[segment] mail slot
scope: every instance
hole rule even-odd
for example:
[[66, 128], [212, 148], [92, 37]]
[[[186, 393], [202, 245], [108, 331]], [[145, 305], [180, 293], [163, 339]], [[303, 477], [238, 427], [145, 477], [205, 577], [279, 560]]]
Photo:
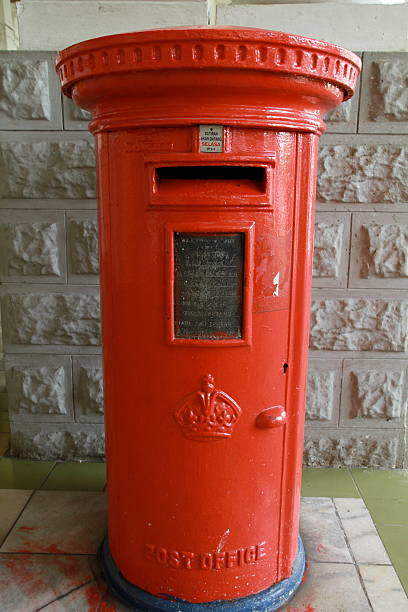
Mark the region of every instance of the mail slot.
[[104, 375], [108, 482], [108, 535], [102, 547], [101, 560], [108, 583], [119, 598], [134, 610], [266, 612], [278, 609], [291, 598], [303, 579], [306, 558], [298, 532], [304, 416], [317, 143], [324, 129], [323, 114], [352, 96], [361, 61], [340, 47], [298, 36], [253, 29], [182, 28], [113, 35], [77, 44], [58, 54], [57, 67], [64, 93], [93, 114], [90, 129], [95, 134], [97, 147]]
[[167, 166], [155, 168], [154, 189], [156, 193], [163, 193], [177, 197], [182, 192], [190, 191], [192, 195], [200, 191], [204, 194], [212, 193], [218, 198], [222, 195], [230, 196], [232, 193], [243, 196], [254, 194], [265, 194], [267, 183], [266, 168], [261, 166], [217, 165], [190, 166]]

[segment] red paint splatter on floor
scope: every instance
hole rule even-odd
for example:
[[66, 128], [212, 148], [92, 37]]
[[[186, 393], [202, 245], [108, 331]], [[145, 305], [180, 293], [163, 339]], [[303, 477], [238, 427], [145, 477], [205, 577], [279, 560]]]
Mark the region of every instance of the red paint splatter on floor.
[[32, 531], [37, 529], [36, 527], [24, 526], [20, 526], [18, 529], [18, 531]]
[[88, 606], [90, 606], [86, 612], [116, 612], [116, 607], [104, 601], [105, 591], [99, 587], [94, 585], [88, 586], [85, 591], [85, 595], [87, 599]]
[[56, 567], [65, 579], [72, 584], [76, 585], [84, 582], [92, 578], [92, 572], [83, 562], [74, 557], [68, 556], [61, 556], [57, 555], [52, 557], [52, 561], [53, 567]]
[[318, 612], [316, 608], [311, 606], [312, 605], [306, 605], [306, 607], [298, 608], [300, 607], [290, 607], [292, 606], [287, 607], [286, 612]]
[[306, 557], [305, 569], [304, 574], [302, 578], [301, 584], [305, 584], [308, 579], [310, 569], [310, 565], [308, 560]]
[[316, 549], [318, 551], [316, 552], [322, 553], [326, 553], [327, 551], [327, 549], [325, 545], [323, 544], [319, 544]]
[[58, 546], [54, 544], [51, 545], [42, 547], [42, 552], [52, 553], [67, 554], [67, 551], [61, 550], [63, 549], [58, 548]]
[[4, 566], [10, 571], [11, 579], [18, 587], [21, 592], [29, 599], [34, 599], [38, 594], [47, 591], [47, 585], [44, 579], [38, 577], [38, 570], [35, 566], [31, 555], [24, 555], [17, 557], [11, 556], [3, 561]]
[[0, 581], [0, 592], [6, 592], [11, 582], [20, 592], [21, 601], [28, 606], [28, 602], [38, 601], [45, 593], [57, 596], [61, 594], [59, 590], [62, 586], [68, 590], [86, 582], [93, 577], [86, 563], [83, 559], [78, 559], [67, 556], [47, 555], [39, 557], [35, 555], [25, 554], [2, 556], [2, 564], [8, 571]]
[[9, 552], [25, 554], [30, 554], [31, 552], [30, 550], [24, 549], [14, 549], [16, 550], [9, 551]]
[[97, 586], [90, 586], [85, 589], [85, 596], [87, 600], [88, 605], [91, 606], [88, 610], [88, 612], [96, 612], [98, 604], [99, 604], [102, 594]]
[[27, 538], [22, 538], [21, 541], [22, 548], [8, 550], [8, 552], [29, 553], [40, 553], [63, 554], [75, 554], [71, 551], [67, 551], [60, 548], [55, 544], [48, 545], [44, 545], [37, 541], [32, 541]]
[[106, 603], [108, 602], [101, 602], [98, 612], [116, 612], [116, 606], [112, 607], [111, 604]]

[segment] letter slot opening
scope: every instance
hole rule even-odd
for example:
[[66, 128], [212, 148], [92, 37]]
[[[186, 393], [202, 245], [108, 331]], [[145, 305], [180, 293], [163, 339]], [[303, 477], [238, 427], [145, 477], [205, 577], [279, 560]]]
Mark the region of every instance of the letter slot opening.
[[164, 166], [155, 168], [153, 189], [155, 193], [163, 195], [172, 195], [176, 198], [178, 194], [197, 196], [197, 195], [218, 196], [236, 195], [246, 196], [266, 194], [267, 184], [267, 170], [265, 166], [231, 165], [186, 165], [184, 166]]

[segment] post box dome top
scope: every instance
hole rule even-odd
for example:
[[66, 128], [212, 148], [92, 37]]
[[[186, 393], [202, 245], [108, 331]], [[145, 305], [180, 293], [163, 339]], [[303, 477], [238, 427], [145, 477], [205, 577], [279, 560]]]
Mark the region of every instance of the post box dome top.
[[203, 123], [225, 123], [322, 133], [324, 129], [323, 114], [352, 96], [361, 66], [360, 59], [352, 53], [337, 46], [296, 35], [259, 29], [204, 27], [149, 30], [101, 37], [74, 45], [60, 52], [56, 64], [64, 93], [82, 107], [92, 112], [91, 131], [95, 133], [151, 125], [175, 125]]
[[222, 68], [265, 71], [324, 80], [344, 90], [344, 100], [352, 96], [362, 62], [355, 54], [336, 45], [293, 34], [254, 28], [202, 26], [198, 27], [149, 30], [99, 37], [70, 46], [58, 54], [56, 64], [64, 93], [70, 97], [73, 86], [81, 80], [118, 73], [171, 69], [201, 69]]

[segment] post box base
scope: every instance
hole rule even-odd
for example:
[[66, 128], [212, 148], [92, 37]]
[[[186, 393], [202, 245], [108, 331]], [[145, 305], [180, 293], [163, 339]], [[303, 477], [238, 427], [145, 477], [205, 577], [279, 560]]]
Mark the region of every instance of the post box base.
[[125, 579], [120, 572], [111, 555], [107, 538], [106, 536], [100, 551], [100, 560], [105, 578], [113, 594], [121, 601], [132, 610], [137, 612], [272, 612], [279, 609], [291, 599], [302, 582], [305, 570], [305, 553], [302, 541], [299, 536], [298, 552], [291, 576], [256, 594], [232, 600], [223, 600], [204, 603], [193, 603], [174, 598], [173, 600], [160, 598], [140, 589]]

